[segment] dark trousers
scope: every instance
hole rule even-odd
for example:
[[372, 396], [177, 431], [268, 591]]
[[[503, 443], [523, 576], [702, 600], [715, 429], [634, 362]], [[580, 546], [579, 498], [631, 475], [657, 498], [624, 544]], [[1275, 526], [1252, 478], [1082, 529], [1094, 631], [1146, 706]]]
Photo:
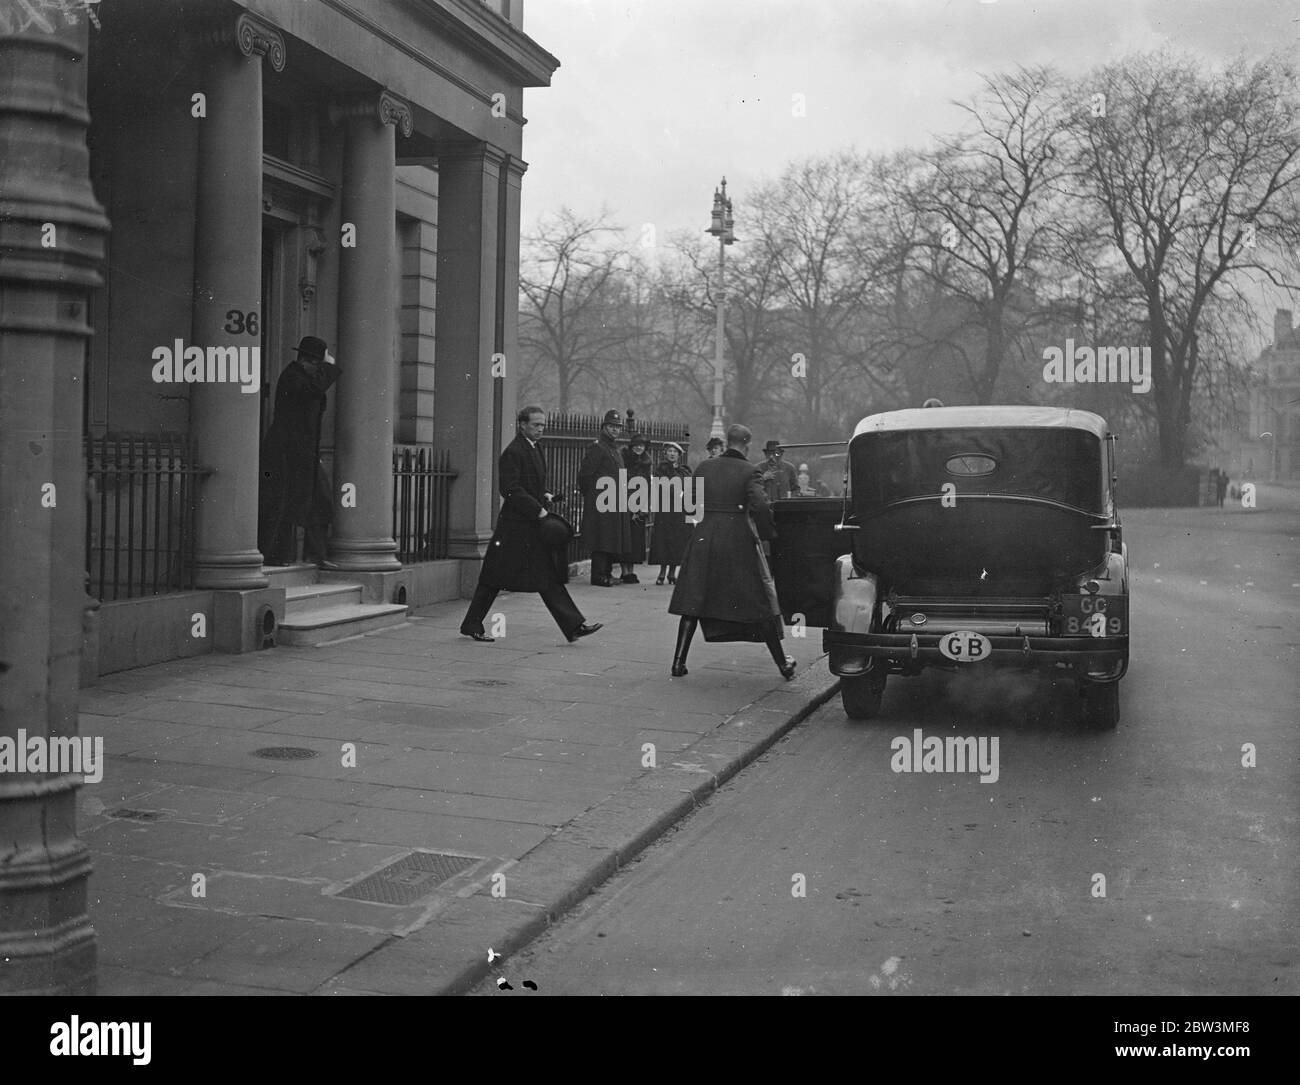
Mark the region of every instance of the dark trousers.
[[[584, 624], [585, 619], [574, 603], [564, 585], [555, 580], [539, 593], [543, 602], [563, 634], [567, 637]], [[483, 622], [500, 589], [485, 584], [479, 581], [460, 629], [462, 633], [485, 633]]]
[[609, 552], [593, 551], [591, 555], [591, 577], [593, 582], [603, 578], [610, 578], [613, 562], [619, 556]]

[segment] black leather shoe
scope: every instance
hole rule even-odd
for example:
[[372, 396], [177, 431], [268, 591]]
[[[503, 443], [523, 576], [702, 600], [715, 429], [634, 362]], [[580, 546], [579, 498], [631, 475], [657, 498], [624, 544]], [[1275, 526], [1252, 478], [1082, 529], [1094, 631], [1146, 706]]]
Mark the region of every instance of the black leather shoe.
[[684, 664], [674, 664], [671, 668], [670, 672], [672, 677], [682, 677], [688, 675], [688, 670]]
[[596, 578], [593, 578], [591, 582], [593, 586], [606, 587], [612, 587], [614, 582], [611, 577], [600, 577]]
[[786, 666], [779, 668], [781, 675], [787, 680], [792, 679], [795, 671], [796, 661], [793, 657], [786, 656]]
[[620, 583], [629, 584], [635, 584], [640, 583], [639, 578], [633, 573], [622, 574], [620, 578]]
[[585, 623], [566, 636], [570, 644], [582, 637], [588, 636], [596, 632], [603, 627], [603, 623], [598, 622], [591, 624]]
[[460, 632], [464, 635], [470, 637], [475, 641], [491, 643], [496, 639], [492, 637], [483, 632], [479, 632], [467, 631], [462, 629]]

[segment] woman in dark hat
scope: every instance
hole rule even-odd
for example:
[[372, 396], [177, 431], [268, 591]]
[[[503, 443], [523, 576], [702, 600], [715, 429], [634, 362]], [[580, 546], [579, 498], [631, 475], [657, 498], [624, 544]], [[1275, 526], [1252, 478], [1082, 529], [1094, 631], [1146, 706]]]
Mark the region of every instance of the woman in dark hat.
[[[694, 525], [687, 522], [685, 510], [658, 510], [654, 515], [649, 562], [660, 566], [656, 584], [664, 585], [666, 575], [668, 584], [676, 584], [676, 572]], [[662, 449], [663, 459], [655, 470], [655, 478], [680, 478], [684, 487], [693, 474], [684, 462], [684, 451], [677, 443], [667, 442]]]
[[757, 467], [746, 459], [752, 432], [744, 425], [733, 425], [727, 429], [728, 450], [722, 456], [702, 462], [694, 473], [703, 486], [703, 522], [693, 526], [668, 611], [681, 617], [671, 672], [674, 678], [686, 675], [687, 652], [697, 627], [702, 624], [706, 641], [756, 641], [765, 643], [784, 678], [794, 675], [795, 660], [784, 655], [782, 617], [773, 580], [764, 554], [756, 519], [766, 517], [769, 507]]
[[[632, 533], [630, 549], [623, 555], [621, 583], [640, 583], [634, 571], [637, 563], [645, 563], [647, 554], [646, 537], [647, 513], [632, 513]], [[623, 465], [627, 471], [629, 493], [633, 478], [639, 477], [645, 480], [647, 487], [652, 474], [653, 461], [648, 451], [648, 440], [642, 433], [633, 433], [626, 448], [622, 452]]]
[[721, 438], [713, 437], [706, 442], [706, 447], [707, 457], [712, 459], [722, 455], [725, 449], [725, 443]]
[[297, 527], [305, 527], [305, 558], [309, 562], [326, 566], [326, 533], [332, 517], [331, 491], [319, 459], [321, 424], [329, 388], [338, 378], [338, 369], [322, 338], [303, 335], [295, 352], [295, 360], [282, 371], [276, 386], [273, 420], [262, 445], [259, 502], [259, 546], [268, 565], [290, 565], [297, 559]]

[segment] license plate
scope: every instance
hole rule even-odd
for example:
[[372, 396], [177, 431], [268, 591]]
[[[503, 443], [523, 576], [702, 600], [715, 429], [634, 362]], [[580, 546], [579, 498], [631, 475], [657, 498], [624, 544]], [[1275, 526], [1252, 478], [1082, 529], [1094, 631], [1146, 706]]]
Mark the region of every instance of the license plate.
[[1063, 616], [1062, 631], [1065, 636], [1087, 636], [1098, 637], [1119, 636], [1127, 633], [1127, 598], [1123, 596], [1083, 595], [1068, 595], [1063, 598]]
[[992, 645], [988, 638], [977, 632], [966, 630], [958, 630], [943, 635], [939, 642], [939, 651], [947, 658], [962, 663], [979, 662], [991, 658]]

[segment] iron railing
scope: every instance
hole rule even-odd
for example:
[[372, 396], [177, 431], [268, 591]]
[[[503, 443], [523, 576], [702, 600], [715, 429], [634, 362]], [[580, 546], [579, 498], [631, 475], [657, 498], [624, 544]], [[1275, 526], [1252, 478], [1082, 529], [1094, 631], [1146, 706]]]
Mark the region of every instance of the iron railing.
[[193, 444], [185, 437], [177, 434], [138, 435], [122, 434], [85, 438], [84, 447], [88, 476], [86, 538], [88, 593], [105, 601], [190, 590], [194, 585], [195, 512], [199, 480], [211, 472], [195, 464]]
[[397, 557], [403, 564], [447, 558], [449, 545], [450, 495], [452, 482], [459, 474], [450, 468], [449, 453], [420, 445], [394, 445], [393, 450], [393, 534], [397, 544]]
[[[553, 493], [566, 499], [554, 509], [573, 524], [576, 534], [570, 545], [568, 558], [571, 563], [590, 558], [590, 542], [582, 533], [583, 505], [577, 482], [579, 467], [590, 444], [599, 437], [602, 416], [572, 412], [549, 412], [541, 443], [547, 466], [547, 487]], [[686, 424], [651, 421], [635, 418], [624, 430], [621, 445], [626, 446], [626, 439], [634, 432], [644, 435], [649, 442], [649, 450], [653, 464], [660, 462], [662, 446], [671, 440], [689, 453], [689, 429]]]

